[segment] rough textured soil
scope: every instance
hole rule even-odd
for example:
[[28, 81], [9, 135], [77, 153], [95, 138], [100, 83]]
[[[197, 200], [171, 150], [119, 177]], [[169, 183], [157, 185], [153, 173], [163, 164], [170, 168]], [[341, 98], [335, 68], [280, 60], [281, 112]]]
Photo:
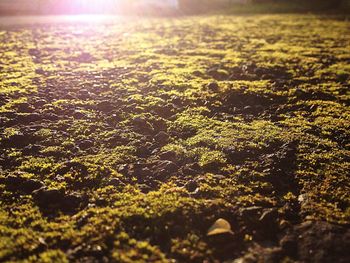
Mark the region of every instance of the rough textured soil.
[[[319, 17], [308, 15], [273, 16], [203, 17], [126, 21], [107, 24], [83, 25], [76, 24], [3, 27], [0, 31], [0, 261], [9, 262], [311, 262], [350, 262], [349, 156], [350, 114], [350, 22], [340, 17]], [[229, 222], [233, 232], [207, 236], [208, 229], [219, 217]]]

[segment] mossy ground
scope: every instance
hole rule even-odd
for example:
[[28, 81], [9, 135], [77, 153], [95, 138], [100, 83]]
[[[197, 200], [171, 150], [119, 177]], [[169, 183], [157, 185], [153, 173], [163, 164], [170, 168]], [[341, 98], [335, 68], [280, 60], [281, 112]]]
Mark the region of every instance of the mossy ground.
[[[348, 262], [350, 210], [349, 182], [350, 88], [350, 22], [340, 17], [301, 15], [257, 15], [253, 16], [210, 16], [183, 18], [127, 20], [109, 24], [76, 24], [9, 27], [0, 29], [0, 166], [0, 261], [23, 262], [218, 262], [242, 257], [240, 262], [263, 261]], [[206, 236], [207, 230], [217, 218], [224, 218], [232, 224], [233, 235]]]

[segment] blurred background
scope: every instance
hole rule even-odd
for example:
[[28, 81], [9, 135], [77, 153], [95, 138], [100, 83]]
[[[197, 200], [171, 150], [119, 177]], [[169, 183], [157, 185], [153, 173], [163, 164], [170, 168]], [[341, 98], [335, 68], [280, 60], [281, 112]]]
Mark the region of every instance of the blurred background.
[[234, 14], [247, 13], [284, 13], [307, 12], [335, 12], [348, 13], [350, 9], [350, 0], [254, 0], [0, 0], [0, 15], [21, 15], [28, 14], [32, 15], [63, 14], [97, 14], [140, 15], [173, 15], [190, 14], [213, 13], [221, 12]]

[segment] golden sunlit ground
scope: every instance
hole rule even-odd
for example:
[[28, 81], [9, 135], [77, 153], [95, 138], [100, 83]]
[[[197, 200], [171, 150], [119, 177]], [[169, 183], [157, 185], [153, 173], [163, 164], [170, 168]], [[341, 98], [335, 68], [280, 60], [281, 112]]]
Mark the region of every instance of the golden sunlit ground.
[[215, 16], [109, 20], [102, 23], [87, 23], [38, 19], [36, 26], [28, 24], [27, 20], [2, 23], [0, 27], [0, 262], [225, 262], [349, 262], [349, 130], [350, 22], [341, 17], [306, 15], [256, 15], [252, 16]]

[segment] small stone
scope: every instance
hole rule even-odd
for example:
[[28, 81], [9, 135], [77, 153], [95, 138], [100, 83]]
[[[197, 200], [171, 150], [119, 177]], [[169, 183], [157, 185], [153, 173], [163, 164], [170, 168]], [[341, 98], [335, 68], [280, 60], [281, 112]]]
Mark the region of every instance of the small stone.
[[55, 121], [59, 120], [59, 116], [57, 114], [51, 113], [46, 113], [42, 115], [44, 121], [45, 120], [51, 121]]
[[159, 118], [157, 119], [152, 121], [152, 124], [155, 130], [158, 131], [165, 131], [167, 129], [167, 125], [165, 120], [161, 118]]
[[176, 152], [172, 151], [165, 151], [167, 152], [163, 152], [159, 154], [160, 159], [162, 160], [166, 160], [175, 161], [177, 159], [177, 155]]
[[139, 132], [144, 133], [153, 133], [154, 130], [152, 125], [147, 121], [144, 119], [140, 117], [137, 117], [132, 120], [133, 127], [134, 126]]
[[137, 117], [133, 119], [132, 122], [134, 126], [139, 127], [143, 127], [147, 125], [147, 121], [144, 119], [140, 117]]
[[239, 209], [240, 215], [244, 221], [250, 224], [256, 224], [256, 223], [260, 217], [262, 212], [262, 207], [258, 206], [251, 206], [253, 207], [241, 208], [240, 211]]
[[14, 175], [10, 175], [4, 178], [4, 180], [5, 184], [9, 186], [15, 186], [23, 183], [25, 179], [19, 176]]
[[90, 98], [90, 94], [91, 95], [89, 91], [86, 89], [80, 89], [79, 92], [79, 96], [84, 99], [86, 99]]
[[209, 229], [207, 233], [207, 236], [210, 236], [222, 234], [233, 234], [230, 223], [227, 220], [220, 218], [219, 219], [214, 222], [214, 223]]
[[97, 109], [104, 112], [109, 112], [113, 110], [114, 108], [111, 102], [104, 100], [106, 101], [103, 101], [99, 102], [96, 106]]
[[88, 171], [87, 166], [79, 162], [73, 161], [66, 161], [56, 172], [57, 174], [62, 175], [63, 175], [71, 171], [79, 171], [80, 174], [84, 176], [86, 176], [88, 175]]
[[40, 50], [36, 48], [32, 48], [28, 50], [29, 55], [35, 57], [36, 57], [40, 55]]
[[82, 119], [87, 116], [83, 113], [79, 111], [75, 111], [73, 115], [74, 119]]
[[64, 192], [60, 191], [62, 190], [54, 189], [48, 189], [45, 187], [43, 187], [33, 192], [33, 196], [35, 200], [39, 203], [39, 205], [47, 207], [53, 204], [55, 205], [60, 203], [63, 201], [64, 197]]
[[21, 102], [23, 103], [16, 104], [18, 111], [24, 113], [30, 113], [34, 111], [34, 109], [30, 104], [26, 102]]
[[219, 80], [223, 80], [228, 79], [229, 75], [225, 70], [213, 68], [207, 71], [207, 74], [214, 78], [214, 79]]
[[208, 84], [208, 89], [213, 92], [218, 92], [219, 88], [219, 86], [217, 82], [212, 82]]
[[141, 192], [146, 194], [147, 193], [151, 191], [152, 191], [152, 189], [149, 185], [145, 184], [141, 184], [140, 183], [139, 188]]
[[109, 180], [107, 184], [113, 186], [117, 187], [125, 184], [118, 178], [113, 178]]
[[199, 164], [197, 163], [199, 162], [193, 162], [195, 163], [191, 163], [187, 165], [190, 169], [197, 171], [201, 170], [201, 168]]
[[41, 188], [45, 186], [44, 185], [41, 181], [33, 179], [28, 179], [22, 184], [21, 189], [23, 192], [27, 193], [31, 193], [36, 190]]
[[41, 68], [39, 68], [35, 70], [36, 75], [37, 74], [41, 74], [42, 75], [46, 72]]
[[48, 103], [43, 99], [39, 99], [37, 100], [33, 103], [33, 104], [35, 108], [39, 108], [45, 105], [46, 104]]
[[178, 172], [178, 167], [174, 162], [166, 160], [162, 161], [160, 161], [158, 165], [155, 168], [155, 174], [159, 177], [167, 177], [176, 172], [177, 170]]
[[6, 147], [22, 148], [29, 144], [30, 142], [29, 137], [24, 135], [25, 134], [19, 133], [17, 134], [15, 134], [9, 137], [8, 139], [4, 140], [3, 145], [8, 146]]
[[91, 63], [94, 59], [94, 58], [90, 53], [86, 52], [82, 52], [81, 54], [73, 58], [71, 58], [75, 61], [77, 61], [83, 63]]
[[159, 167], [160, 167], [168, 172], [173, 172], [177, 171], [178, 167], [177, 166], [174, 162], [170, 161], [164, 161], [160, 163]]
[[34, 199], [41, 208], [48, 209], [59, 209], [66, 212], [70, 212], [80, 207], [84, 201], [81, 195], [73, 193], [71, 194], [65, 194], [64, 190], [56, 189], [48, 189], [47, 187], [43, 187], [31, 193]]
[[278, 216], [278, 212], [277, 209], [273, 208], [272, 208], [264, 210], [264, 211], [258, 220], [264, 224], [270, 224], [277, 221]]
[[188, 182], [185, 187], [189, 192], [195, 192], [198, 188], [199, 186], [197, 182], [193, 180], [192, 180]]
[[45, 246], [47, 246], [47, 244], [45, 240], [45, 238], [41, 237], [38, 238], [39, 243]]
[[243, 107], [244, 111], [249, 112], [251, 112], [253, 108], [254, 107], [247, 105], [249, 106], [245, 106], [244, 109]]
[[216, 174], [212, 175], [213, 178], [220, 181], [221, 180], [225, 179], [225, 176], [220, 174]]
[[160, 132], [154, 137], [155, 141], [163, 145], [167, 143], [168, 143], [170, 137], [166, 132], [162, 131]]
[[83, 199], [80, 195], [76, 194], [70, 194], [65, 196], [64, 197], [64, 205], [63, 210], [67, 210], [68, 211], [73, 210], [79, 208], [82, 203], [83, 203]]
[[158, 114], [160, 116], [164, 118], [168, 118], [174, 115], [174, 110], [175, 106], [171, 104], [169, 103], [161, 107], [156, 107], [154, 110], [154, 112]]
[[147, 167], [146, 167], [142, 168], [142, 169], [138, 171], [138, 175], [142, 177], [146, 178], [150, 176], [152, 176], [152, 171]]
[[182, 173], [185, 175], [194, 175], [198, 174], [198, 171], [194, 169], [192, 169], [189, 165], [188, 167], [187, 165], [182, 168]]
[[17, 191], [28, 194], [44, 186], [45, 185], [41, 182], [37, 180], [28, 178], [24, 178], [19, 175], [9, 175], [3, 179], [4, 183], [5, 184], [7, 189], [11, 191]]
[[136, 153], [138, 157], [145, 158], [151, 154], [151, 152], [149, 148], [146, 146], [142, 145], [140, 146], [136, 149]]
[[94, 146], [94, 142], [90, 140], [85, 140], [79, 143], [79, 148], [82, 150], [86, 150], [92, 148]]
[[38, 113], [27, 113], [25, 114], [19, 115], [18, 118], [18, 122], [22, 124], [27, 124], [42, 120], [42, 116]]
[[107, 205], [109, 203], [105, 200], [107, 199], [102, 198], [98, 198], [95, 200], [95, 204], [98, 206], [103, 207]]

